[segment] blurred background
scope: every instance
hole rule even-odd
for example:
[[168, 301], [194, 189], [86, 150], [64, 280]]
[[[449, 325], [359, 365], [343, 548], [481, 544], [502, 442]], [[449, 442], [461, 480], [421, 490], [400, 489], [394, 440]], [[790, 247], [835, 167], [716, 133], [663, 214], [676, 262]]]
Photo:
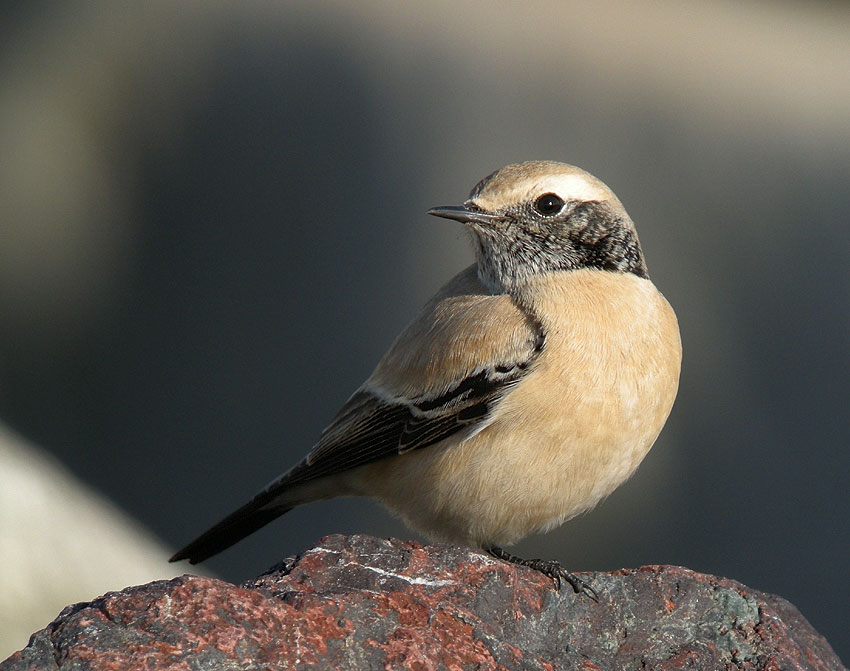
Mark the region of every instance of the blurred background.
[[[423, 214], [431, 206], [459, 203], [480, 178], [511, 161], [552, 158], [582, 166], [612, 186], [637, 224], [653, 280], [678, 311], [685, 352], [679, 397], [666, 429], [635, 477], [591, 513], [516, 547], [520, 555], [558, 558], [575, 571], [668, 563], [725, 576], [791, 600], [846, 660], [850, 659], [850, 496], [846, 479], [850, 468], [850, 4], [835, 2], [526, 1], [521, 3], [459, 2], [165, 2], [87, 2], [5, 2], [0, 35], [0, 416], [10, 429], [0, 434], [0, 659], [20, 647], [68, 603], [195, 568], [165, 564], [167, 555], [239, 505], [306, 452], [339, 406], [368, 375], [381, 354], [433, 291], [473, 258], [461, 227]], [[416, 537], [369, 501], [338, 500], [297, 509], [205, 566], [228, 581], [242, 581], [336, 532]]]

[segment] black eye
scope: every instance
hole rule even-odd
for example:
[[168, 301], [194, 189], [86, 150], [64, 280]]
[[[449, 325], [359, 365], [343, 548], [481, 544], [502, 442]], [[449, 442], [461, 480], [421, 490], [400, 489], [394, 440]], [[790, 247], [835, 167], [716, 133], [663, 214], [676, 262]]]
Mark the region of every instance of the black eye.
[[564, 201], [557, 195], [550, 193], [541, 196], [534, 202], [534, 207], [537, 212], [545, 216], [550, 216], [560, 212], [564, 205]]

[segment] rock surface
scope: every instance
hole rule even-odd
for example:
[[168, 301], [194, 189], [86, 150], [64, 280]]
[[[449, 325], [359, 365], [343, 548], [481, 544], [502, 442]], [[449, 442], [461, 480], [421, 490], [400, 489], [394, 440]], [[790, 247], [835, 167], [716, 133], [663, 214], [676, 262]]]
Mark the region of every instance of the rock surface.
[[449, 546], [433, 546], [361, 536], [329, 536], [312, 549], [242, 586], [190, 575], [131, 588], [66, 608], [52, 623], [32, 636], [28, 646], [0, 664], [0, 671], [67, 669], [418, 669], [578, 669], [584, 671], [642, 669], [687, 669], [842, 670], [843, 666], [830, 647], [791, 604], [781, 598], [752, 590], [734, 581], [669, 566], [648, 566], [633, 570], [582, 574], [598, 592], [599, 602], [575, 594], [568, 585], [556, 592], [551, 581], [534, 571], [509, 565], [472, 551]]

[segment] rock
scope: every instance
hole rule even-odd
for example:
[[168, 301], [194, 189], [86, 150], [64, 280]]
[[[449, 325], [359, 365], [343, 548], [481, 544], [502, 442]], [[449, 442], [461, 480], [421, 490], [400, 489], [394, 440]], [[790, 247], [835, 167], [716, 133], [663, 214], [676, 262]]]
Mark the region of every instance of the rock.
[[556, 592], [550, 580], [532, 570], [506, 564], [467, 549], [337, 534], [243, 586], [188, 575], [107, 594], [91, 602], [67, 607], [49, 626], [33, 635], [28, 646], [0, 664], [0, 671], [64, 669], [421, 669], [580, 669], [688, 669], [839, 670], [844, 668], [830, 647], [791, 604], [781, 598], [752, 590], [734, 581], [670, 566], [651, 566], [608, 573], [581, 574], [599, 593], [598, 603], [566, 586]]
[[44, 450], [23, 439], [0, 421], [0, 661], [21, 647], [31, 632], [52, 617], [66, 604], [130, 584], [179, 575], [179, 567], [167, 564], [168, 551], [153, 535], [106, 498], [81, 481]]

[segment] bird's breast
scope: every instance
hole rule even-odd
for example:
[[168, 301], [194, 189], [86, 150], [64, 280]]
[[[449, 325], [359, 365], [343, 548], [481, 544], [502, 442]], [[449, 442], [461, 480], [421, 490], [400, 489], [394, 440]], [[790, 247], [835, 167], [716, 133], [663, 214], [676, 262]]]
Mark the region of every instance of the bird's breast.
[[675, 315], [666, 300], [649, 281], [630, 274], [588, 270], [551, 274], [540, 279], [527, 295], [528, 306], [541, 322], [545, 335], [544, 350], [532, 371], [498, 406], [491, 425], [478, 436], [481, 450], [489, 452], [489, 477], [508, 493], [532, 492], [526, 507], [530, 525], [541, 531], [594, 506], [633, 473], [659, 434], [672, 407], [678, 385], [681, 357], [681, 344]]

